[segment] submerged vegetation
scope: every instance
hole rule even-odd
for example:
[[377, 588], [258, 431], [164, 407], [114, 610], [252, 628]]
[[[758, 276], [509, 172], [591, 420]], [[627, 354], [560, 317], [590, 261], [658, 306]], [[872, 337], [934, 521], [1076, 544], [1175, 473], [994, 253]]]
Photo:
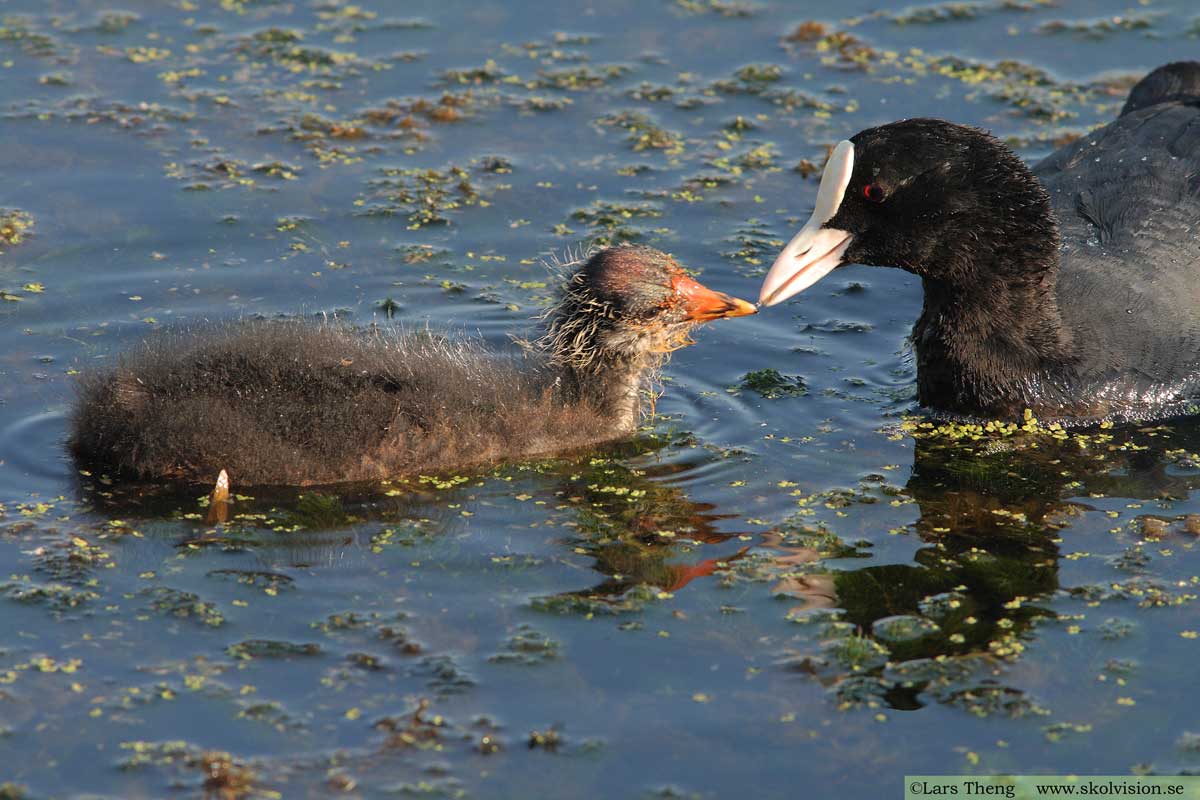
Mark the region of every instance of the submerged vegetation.
[[0, 208], [0, 244], [11, 246], [19, 245], [29, 236], [33, 228], [33, 219], [31, 215], [18, 209], [8, 209]]

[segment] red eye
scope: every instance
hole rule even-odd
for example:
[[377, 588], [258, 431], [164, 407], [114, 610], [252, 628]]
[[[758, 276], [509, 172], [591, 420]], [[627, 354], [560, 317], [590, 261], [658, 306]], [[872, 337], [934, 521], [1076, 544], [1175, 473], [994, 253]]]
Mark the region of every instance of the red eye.
[[863, 194], [864, 198], [873, 203], [880, 203], [884, 200], [885, 194], [883, 188], [877, 184], [866, 184], [863, 189]]

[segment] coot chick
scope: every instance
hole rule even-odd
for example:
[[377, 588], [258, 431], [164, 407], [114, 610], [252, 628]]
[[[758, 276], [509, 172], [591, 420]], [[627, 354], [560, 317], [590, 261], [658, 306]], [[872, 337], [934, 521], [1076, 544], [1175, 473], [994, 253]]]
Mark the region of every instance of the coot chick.
[[1028, 408], [1040, 418], [1080, 423], [1102, 419], [1145, 419], [1200, 412], [1200, 232], [1200, 63], [1184, 62], [1163, 66], [1136, 84], [1119, 119], [1060, 149], [1030, 169], [1000, 142], [982, 131], [934, 119], [909, 119], [865, 130], [836, 146], [825, 169], [812, 217], [778, 257], [762, 285], [760, 302], [771, 306], [801, 291], [840, 265], [850, 263], [899, 267], [922, 277], [925, 304], [913, 331], [920, 403], [934, 409], [973, 417], [1014, 418]]
[[700, 322], [755, 313], [753, 304], [702, 287], [667, 254], [638, 245], [604, 249], [570, 268], [556, 304], [543, 318], [543, 336], [519, 352], [505, 354], [428, 333], [355, 332], [342, 327], [291, 322], [247, 322], [156, 338], [124, 357], [113, 370], [83, 377], [73, 419], [72, 448], [82, 464], [138, 478], [210, 483], [222, 469], [238, 485], [299, 485], [371, 480], [463, 468], [494, 461], [544, 456], [626, 436], [636, 428], [641, 407], [639, 392], [668, 352], [691, 343], [686, 334]]

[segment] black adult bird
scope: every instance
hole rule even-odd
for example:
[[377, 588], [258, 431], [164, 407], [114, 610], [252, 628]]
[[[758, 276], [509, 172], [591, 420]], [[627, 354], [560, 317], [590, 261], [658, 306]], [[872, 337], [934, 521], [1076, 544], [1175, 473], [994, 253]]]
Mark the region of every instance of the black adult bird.
[[920, 403], [938, 410], [977, 417], [1013, 418], [1028, 408], [1042, 418], [1081, 423], [1101, 419], [1146, 419], [1200, 412], [1200, 62], [1179, 62], [1158, 68], [1135, 86], [1118, 120], [1086, 135], [1030, 168], [998, 141], [982, 131], [934, 119], [905, 120], [865, 130], [836, 147], [825, 169], [812, 217], [778, 257], [764, 281], [759, 302], [771, 306], [801, 291], [840, 265], [850, 263], [899, 267], [922, 277], [925, 305], [913, 331]]
[[116, 368], [83, 377], [73, 419], [72, 448], [82, 464], [141, 478], [210, 482], [224, 469], [238, 485], [301, 485], [377, 479], [462, 468], [493, 461], [545, 456], [627, 436], [635, 429], [641, 409], [640, 389], [668, 352], [691, 343], [686, 334], [700, 322], [755, 313], [754, 305], [708, 289], [686, 275], [675, 259], [650, 247], [622, 246], [602, 250], [576, 266], [564, 283], [557, 303], [544, 318], [543, 336], [524, 353], [503, 354], [429, 334], [358, 333], [338, 327], [273, 322], [237, 323], [196, 333], [164, 336], [123, 357]]

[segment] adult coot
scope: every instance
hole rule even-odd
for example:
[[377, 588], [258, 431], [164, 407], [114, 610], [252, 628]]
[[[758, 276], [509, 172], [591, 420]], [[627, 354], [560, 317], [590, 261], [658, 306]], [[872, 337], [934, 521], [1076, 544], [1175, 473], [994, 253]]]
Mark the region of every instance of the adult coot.
[[687, 334], [697, 323], [755, 313], [753, 304], [710, 290], [689, 277], [672, 257], [647, 247], [620, 246], [600, 251], [575, 266], [544, 320], [543, 337], [522, 353], [504, 354], [429, 334], [358, 333], [338, 327], [272, 322], [236, 323], [191, 334], [173, 334], [153, 340], [123, 358], [115, 368], [83, 377], [73, 419], [72, 449], [84, 464], [141, 478], [210, 482], [223, 470], [239, 485], [313, 484], [375, 479], [465, 467], [491, 461], [543, 456], [625, 436], [634, 431], [641, 408], [639, 391], [668, 352], [691, 343]]
[[1072, 422], [1163, 417], [1200, 411], [1200, 82], [1200, 62], [1181, 62], [1160, 67], [1135, 86], [1119, 118], [1052, 154], [1031, 169], [988, 133], [937, 119], [910, 119], [868, 129], [837, 145], [825, 169], [812, 217], [778, 257], [762, 285], [760, 303], [772, 306], [810, 286], [839, 265], [850, 263], [900, 267], [922, 277], [925, 304], [913, 331], [920, 403], [935, 409], [970, 416], [1012, 418], [1028, 408], [1040, 417]]

